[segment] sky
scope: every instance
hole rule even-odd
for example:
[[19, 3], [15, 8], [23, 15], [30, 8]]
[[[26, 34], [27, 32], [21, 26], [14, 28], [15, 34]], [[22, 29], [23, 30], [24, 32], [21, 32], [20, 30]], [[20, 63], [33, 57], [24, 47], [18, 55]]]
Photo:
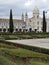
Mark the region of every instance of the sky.
[[47, 11], [46, 16], [47, 17], [49, 18], [49, 0], [0, 0], [0, 18], [9, 18], [10, 13], [10, 9], [12, 9], [13, 14], [13, 18], [15, 18], [20, 19], [23, 12], [24, 16], [26, 12], [28, 13], [28, 17], [31, 18], [33, 15], [33, 9], [36, 7], [39, 9], [40, 15], [42, 18], [43, 10]]

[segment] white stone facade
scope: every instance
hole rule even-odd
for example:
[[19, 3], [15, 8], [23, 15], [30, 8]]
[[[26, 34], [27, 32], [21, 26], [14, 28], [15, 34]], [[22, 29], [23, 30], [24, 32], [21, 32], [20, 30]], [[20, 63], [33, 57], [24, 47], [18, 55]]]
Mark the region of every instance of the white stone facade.
[[[33, 31], [38, 32], [42, 32], [42, 25], [43, 19], [38, 15], [40, 15], [39, 10], [36, 6], [33, 11], [33, 17], [32, 18], [28, 18], [27, 12], [25, 15], [25, 18], [23, 14], [22, 15], [22, 19], [21, 20], [13, 19], [14, 28], [14, 32], [20, 31], [21, 32], [32, 32]], [[9, 19], [0, 19], [0, 32], [4, 32], [2, 31], [7, 32], [9, 31]], [[47, 28], [47, 32], [49, 32], [49, 17], [47, 20], [46, 18]]]
[[[36, 6], [33, 11], [33, 17], [32, 18], [28, 18], [26, 21], [26, 26], [28, 27], [25, 27], [29, 30], [30, 28], [32, 31], [41, 32], [42, 32], [42, 30], [43, 18], [40, 17], [39, 14], [40, 16], [39, 10]], [[47, 25], [46, 29], [47, 27], [46, 31], [49, 32], [49, 18], [46, 18], [46, 27]]]

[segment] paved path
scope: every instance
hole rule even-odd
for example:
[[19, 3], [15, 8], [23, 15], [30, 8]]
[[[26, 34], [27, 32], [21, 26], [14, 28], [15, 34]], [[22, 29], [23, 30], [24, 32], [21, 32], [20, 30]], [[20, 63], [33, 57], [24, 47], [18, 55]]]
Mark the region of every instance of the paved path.
[[20, 40], [7, 40], [7, 41], [16, 43], [26, 45], [30, 46], [34, 46], [38, 47], [45, 48], [49, 49], [49, 38], [45, 39], [32, 39]]

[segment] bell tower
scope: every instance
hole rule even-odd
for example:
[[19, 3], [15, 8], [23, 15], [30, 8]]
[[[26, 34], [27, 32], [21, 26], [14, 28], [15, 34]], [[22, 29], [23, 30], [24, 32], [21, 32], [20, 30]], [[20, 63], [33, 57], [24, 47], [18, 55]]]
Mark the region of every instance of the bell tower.
[[35, 25], [34, 23], [34, 31], [37, 32], [35, 31], [40, 30], [38, 29], [39, 27], [39, 19], [38, 21], [39, 17], [39, 10], [36, 6], [33, 11], [33, 16]]
[[35, 19], [39, 17], [39, 10], [36, 6], [33, 11], [33, 16]]

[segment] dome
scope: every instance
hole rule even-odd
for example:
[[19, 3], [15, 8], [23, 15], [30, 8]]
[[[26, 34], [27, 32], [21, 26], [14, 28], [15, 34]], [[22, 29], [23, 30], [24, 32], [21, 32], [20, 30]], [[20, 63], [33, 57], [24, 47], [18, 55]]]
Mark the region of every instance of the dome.
[[33, 11], [34, 14], [39, 14], [39, 10], [36, 6]]

